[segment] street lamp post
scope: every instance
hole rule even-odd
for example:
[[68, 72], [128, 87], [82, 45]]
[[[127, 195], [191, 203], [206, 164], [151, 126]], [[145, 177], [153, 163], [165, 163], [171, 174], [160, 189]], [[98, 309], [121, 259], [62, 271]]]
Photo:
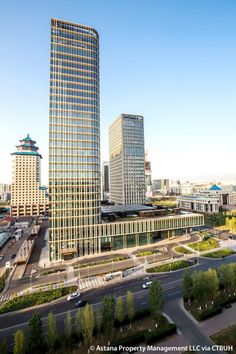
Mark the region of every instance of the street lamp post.
[[87, 275], [89, 278], [89, 264], [87, 267]]
[[136, 265], [136, 257], [135, 254], [133, 258], [134, 262], [134, 269]]
[[32, 275], [30, 275], [30, 292], [32, 289]]

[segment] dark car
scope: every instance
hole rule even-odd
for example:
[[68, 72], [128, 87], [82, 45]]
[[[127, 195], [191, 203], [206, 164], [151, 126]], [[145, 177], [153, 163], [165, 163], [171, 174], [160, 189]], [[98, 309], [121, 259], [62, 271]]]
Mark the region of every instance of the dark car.
[[16, 256], [16, 254], [12, 254], [11, 257], [11, 259], [14, 259]]
[[89, 303], [85, 300], [80, 300], [78, 301], [77, 301], [75, 305], [77, 307], [75, 308], [81, 307], [85, 307], [87, 303], [88, 304]]

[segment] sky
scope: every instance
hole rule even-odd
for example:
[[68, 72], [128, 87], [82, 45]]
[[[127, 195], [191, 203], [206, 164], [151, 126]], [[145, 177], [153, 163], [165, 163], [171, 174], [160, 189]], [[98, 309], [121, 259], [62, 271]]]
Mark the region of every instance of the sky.
[[108, 160], [108, 127], [120, 113], [140, 114], [144, 116], [145, 135], [145, 148], [152, 163], [153, 179], [164, 178], [191, 180], [222, 180], [236, 179], [235, 151], [236, 147], [236, 0], [109, 0], [21, 0], [2, 1], [0, 3], [0, 30], [1, 50], [0, 83], [0, 183], [10, 183], [12, 174], [12, 158], [10, 154], [15, 151], [17, 143], [28, 134], [36, 141], [42, 155], [42, 183], [48, 185], [48, 130], [49, 94], [50, 18], [53, 17], [91, 26], [98, 30], [100, 37], [101, 145], [101, 160]]

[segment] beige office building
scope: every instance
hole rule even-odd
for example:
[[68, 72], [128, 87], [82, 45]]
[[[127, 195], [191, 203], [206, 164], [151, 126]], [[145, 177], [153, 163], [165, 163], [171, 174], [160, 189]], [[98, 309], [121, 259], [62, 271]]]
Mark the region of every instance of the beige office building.
[[20, 145], [17, 146], [17, 151], [13, 153], [13, 179], [11, 187], [11, 215], [15, 217], [26, 216], [37, 216], [44, 213], [48, 210], [48, 200], [46, 188], [41, 186], [40, 175], [40, 164], [42, 156], [38, 152], [38, 147], [34, 145], [37, 143], [28, 136], [24, 139], [20, 140]]
[[145, 163], [144, 140], [144, 128], [143, 117], [139, 115], [121, 114], [109, 128], [109, 149], [110, 171], [110, 201], [114, 202], [117, 204], [143, 204], [145, 201], [146, 190], [145, 173]]

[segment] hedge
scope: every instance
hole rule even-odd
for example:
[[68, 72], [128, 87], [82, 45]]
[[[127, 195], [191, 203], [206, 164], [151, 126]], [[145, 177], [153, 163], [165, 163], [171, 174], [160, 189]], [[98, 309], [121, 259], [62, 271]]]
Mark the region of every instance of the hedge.
[[[148, 308], [144, 308], [144, 309], [139, 310], [135, 313], [133, 321], [134, 321], [150, 316], [151, 314], [150, 310]], [[117, 318], [115, 319], [114, 323], [114, 327], [119, 327], [127, 324], [130, 323], [130, 322], [127, 315], [126, 315], [121, 323], [119, 322]]]
[[198, 315], [198, 319], [201, 321], [205, 320], [218, 314], [222, 312], [222, 307], [218, 305], [214, 307], [203, 311]]
[[180, 269], [185, 268], [192, 265], [192, 263], [188, 261], [182, 260], [178, 260], [180, 261], [175, 261], [171, 263], [168, 263], [151, 268], [146, 270], [148, 273], [159, 272], [167, 272], [172, 270], [176, 270]]
[[163, 326], [152, 332], [147, 331], [145, 335], [145, 343], [147, 344], [151, 344], [169, 335], [176, 333], [176, 325], [172, 323], [168, 323], [164, 326]]
[[7, 302], [3, 304], [0, 308], [0, 314], [4, 313], [18, 310], [41, 304], [50, 302], [77, 290], [77, 286], [69, 286], [71, 287], [66, 287], [58, 289], [43, 291], [45, 292], [40, 292], [38, 293], [25, 295], [14, 298]]
[[117, 347], [118, 353], [121, 353], [118, 349], [119, 345], [124, 347], [125, 346], [129, 346], [136, 345], [142, 342], [145, 342], [145, 344], [150, 344], [155, 342], [169, 335], [176, 333], [176, 325], [172, 323], [167, 323], [167, 324], [153, 331], [149, 332], [148, 330], [144, 330], [136, 332], [117, 341], [113, 343], [112, 344], [113, 347]]

